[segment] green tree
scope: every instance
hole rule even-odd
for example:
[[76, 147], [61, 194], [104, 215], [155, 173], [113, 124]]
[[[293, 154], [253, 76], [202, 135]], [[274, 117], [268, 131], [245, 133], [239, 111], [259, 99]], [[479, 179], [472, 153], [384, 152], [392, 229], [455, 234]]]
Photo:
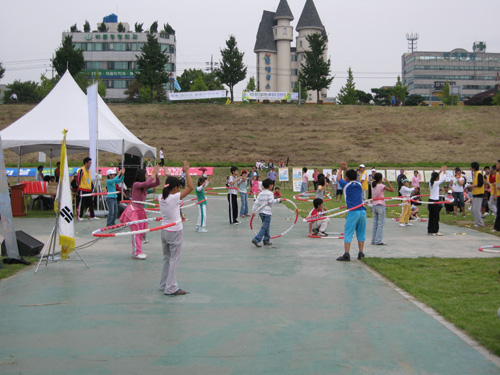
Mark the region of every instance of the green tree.
[[143, 23], [135, 23], [135, 32], [139, 33], [143, 32]]
[[245, 89], [245, 91], [255, 91], [256, 89], [256, 84], [255, 77], [253, 76], [251, 76], [249, 80]]
[[373, 95], [369, 93], [367, 93], [361, 90], [356, 90], [356, 96], [358, 105], [359, 104], [366, 105], [371, 103], [373, 99]]
[[312, 90], [317, 92], [317, 101], [319, 104], [321, 99], [320, 94], [321, 89], [328, 89], [333, 81], [334, 77], [329, 78], [331, 62], [330, 59], [325, 61], [324, 56], [326, 49], [327, 36], [319, 33], [314, 33], [306, 36], [306, 39], [309, 44], [309, 49], [304, 52], [305, 62], [301, 64], [301, 69], [299, 73], [299, 79], [303, 90]]
[[90, 32], [91, 30], [90, 24], [89, 23], [87, 19], [84, 24], [84, 32]]
[[406, 98], [409, 94], [407, 86], [403, 86], [400, 76], [398, 76], [396, 85], [392, 88], [392, 94], [403, 103], [404, 103]]
[[38, 103], [40, 100], [38, 89], [38, 83], [31, 81], [27, 81], [23, 82], [16, 80], [11, 84], [7, 85], [6, 90], [4, 94], [3, 101], [6, 104], [11, 102], [10, 97], [14, 92], [17, 96], [17, 101], [20, 103]]
[[42, 100], [45, 98], [57, 83], [59, 81], [59, 77], [54, 78], [50, 79], [45, 76], [45, 74], [42, 74], [40, 78], [40, 82], [37, 88], [39, 98]]
[[98, 27], [98, 31], [101, 32], [107, 32], [108, 30], [108, 28], [104, 22], [102, 22]]
[[117, 31], [121, 33], [124, 32], [125, 32], [125, 28], [121, 22], [120, 22], [117, 27]]
[[345, 86], [341, 87], [340, 91], [338, 95], [338, 100], [339, 104], [348, 105], [352, 105], [358, 103], [357, 91], [355, 87], [354, 79], [351, 67], [349, 67], [347, 80]]
[[98, 93], [103, 99], [106, 95], [106, 88], [104, 82], [100, 78], [100, 74], [96, 71], [95, 73], [91, 72], [82, 72], [74, 76], [75, 81], [85, 94], [87, 93], [87, 88], [96, 82], [98, 82]]
[[307, 91], [304, 87], [300, 87], [301, 91], [300, 94], [299, 91], [299, 86], [298, 82], [297, 82], [294, 87], [293, 92], [298, 93], [299, 93], [300, 96], [299, 100], [300, 99], [303, 103], [304, 102], [307, 100]]
[[208, 88], [202, 76], [198, 76], [194, 81], [190, 88], [190, 91], [208, 91]]
[[147, 41], [142, 48], [142, 54], [137, 57], [137, 71], [135, 77], [145, 87], [149, 89], [150, 97], [150, 103], [153, 103], [154, 95], [155, 89], [157, 92], [164, 91], [163, 86], [169, 82], [170, 73], [166, 72], [166, 65], [169, 59], [168, 55], [162, 51], [159, 43], [155, 36], [148, 32]]
[[80, 72], [84, 69], [85, 64], [83, 55], [83, 51], [80, 49], [75, 49], [72, 39], [71, 35], [67, 35], [64, 40], [61, 46], [55, 52], [55, 56], [51, 61], [58, 74], [62, 76], [65, 72], [67, 68], [73, 77], [74, 77]]
[[155, 21], [150, 27], [149, 33], [151, 34], [155, 34], [158, 33], [158, 21]]
[[391, 102], [391, 98], [392, 88], [387, 87], [384, 87], [380, 88], [372, 88], [371, 90], [374, 95], [373, 100], [375, 105], [386, 106], [390, 106]]
[[[492, 105], [495, 105], [499, 106], [500, 104], [500, 90], [499, 90], [492, 99]], [[0, 73], [0, 77], [1, 79], [1, 75]]]
[[164, 31], [163, 29], [164, 33], [168, 36], [171, 35], [175, 35], [175, 30], [167, 23], [168, 24], [164, 24]]
[[426, 104], [425, 99], [422, 95], [416, 94], [412, 94], [407, 97], [404, 103], [405, 106], [427, 106], [427, 102]]
[[220, 50], [222, 59], [220, 63], [220, 67], [217, 71], [217, 75], [222, 83], [228, 86], [230, 91], [231, 102], [234, 102], [234, 86], [238, 83], [246, 78], [247, 67], [243, 63], [243, 59], [244, 53], [239, 51], [235, 37], [232, 34], [226, 42], [226, 48]]
[[1, 80], [4, 76], [5, 70], [5, 68], [3, 68], [1, 61], [0, 63], [0, 78]]
[[450, 95], [450, 86], [448, 81], [447, 80], [443, 88], [442, 96], [441, 101], [446, 105], [458, 105], [459, 103], [459, 99], [458, 95]]
[[70, 27], [70, 32], [79, 32], [77, 25], [78, 24], [75, 24]]

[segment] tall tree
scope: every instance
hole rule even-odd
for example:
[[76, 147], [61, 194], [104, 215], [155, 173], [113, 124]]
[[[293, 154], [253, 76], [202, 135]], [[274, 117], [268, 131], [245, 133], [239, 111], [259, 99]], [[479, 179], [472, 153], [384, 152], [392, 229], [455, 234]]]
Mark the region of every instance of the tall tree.
[[396, 85], [394, 86], [391, 93], [403, 103], [405, 102], [406, 98], [409, 94], [407, 86], [403, 86], [400, 76], [398, 76]]
[[232, 34], [226, 42], [226, 48], [220, 50], [222, 59], [220, 63], [220, 67], [217, 71], [217, 75], [222, 83], [229, 87], [231, 98], [231, 102], [234, 102], [234, 95], [233, 91], [235, 85], [246, 78], [247, 67], [243, 63], [243, 59], [244, 53], [239, 51], [235, 37]]
[[330, 59], [325, 61], [324, 56], [327, 46], [327, 36], [319, 33], [313, 33], [306, 36], [306, 39], [309, 44], [309, 49], [304, 52], [305, 62], [301, 64], [301, 69], [299, 73], [299, 79], [301, 83], [302, 89], [313, 90], [317, 92], [317, 102], [320, 103], [320, 91], [323, 89], [328, 89], [333, 81], [334, 77], [329, 77], [331, 63]]
[[153, 103], [154, 91], [164, 90], [163, 86], [169, 81], [170, 74], [166, 70], [166, 65], [169, 59], [167, 54], [161, 50], [161, 46], [155, 36], [148, 32], [147, 37], [147, 41], [142, 48], [142, 54], [137, 57], [137, 70], [135, 78], [146, 88], [149, 89], [150, 95], [150, 103]]
[[84, 32], [90, 32], [91, 28], [89, 23], [87, 19], [84, 24]]
[[375, 105], [388, 106], [391, 104], [391, 100], [392, 88], [384, 87], [380, 88], [372, 88], [371, 90], [373, 94], [374, 92], [374, 96], [373, 98]]
[[251, 76], [249, 80], [245, 89], [245, 91], [254, 91], [256, 90], [256, 86], [255, 77], [253, 76]]
[[108, 30], [108, 28], [104, 22], [102, 22], [98, 27], [98, 31], [101, 32], [107, 32]]
[[77, 25], [78, 24], [75, 24], [71, 26], [70, 29], [71, 32], [79, 32]]
[[459, 103], [459, 99], [458, 95], [450, 95], [450, 86], [448, 81], [447, 80], [443, 88], [442, 99], [441, 97], [442, 102], [446, 105], [458, 105]]
[[357, 91], [355, 87], [354, 79], [351, 67], [349, 67], [347, 80], [345, 86], [341, 87], [338, 97], [339, 104], [348, 105], [353, 105], [358, 103]]
[[80, 72], [84, 69], [85, 64], [83, 55], [83, 51], [80, 49], [75, 49], [72, 39], [72, 35], [67, 35], [64, 40], [61, 46], [56, 50], [54, 58], [51, 60], [54, 68], [55, 68], [57, 72], [61, 77], [65, 72], [67, 68], [73, 77], [74, 77]]
[[143, 23], [135, 23], [135, 32], [139, 33], [142, 32], [143, 32]]
[[40, 100], [38, 89], [38, 83], [31, 81], [27, 81], [23, 82], [16, 80], [11, 84], [7, 85], [4, 95], [3, 100], [6, 104], [10, 102], [11, 94], [15, 93], [17, 97], [17, 101], [21, 103], [38, 103]]
[[5, 70], [5, 68], [3, 68], [1, 61], [0, 63], [0, 78], [1, 80], [4, 76]]
[[191, 91], [200, 91], [198, 90], [193, 90], [192, 86], [197, 79], [201, 77], [205, 83], [206, 87], [206, 90], [223, 90], [224, 87], [217, 76], [215, 72], [206, 73], [199, 69], [186, 69], [181, 75], [177, 77], [177, 81], [184, 92]]
[[120, 32], [125, 32], [125, 28], [123, 24], [120, 22], [117, 27], [117, 31]]
[[155, 21], [150, 27], [149, 33], [151, 34], [155, 34], [158, 33], [158, 21]]

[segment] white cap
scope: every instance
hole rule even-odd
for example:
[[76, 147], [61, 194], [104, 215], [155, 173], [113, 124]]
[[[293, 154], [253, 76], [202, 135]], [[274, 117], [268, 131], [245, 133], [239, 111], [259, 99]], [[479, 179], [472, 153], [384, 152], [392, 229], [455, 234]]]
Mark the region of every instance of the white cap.
[[362, 164], [358, 167], [363, 168], [365, 168], [365, 166], [366, 165]]
[[107, 176], [114, 174], [117, 174], [117, 172], [112, 169], [108, 169], [106, 173]]

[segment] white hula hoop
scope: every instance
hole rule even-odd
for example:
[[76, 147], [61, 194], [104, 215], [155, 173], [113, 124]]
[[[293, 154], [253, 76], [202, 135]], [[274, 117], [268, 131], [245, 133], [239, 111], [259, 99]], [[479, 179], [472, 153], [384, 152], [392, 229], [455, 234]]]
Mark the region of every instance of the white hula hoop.
[[145, 219], [123, 223], [107, 227], [98, 229], [92, 232], [93, 237], [113, 237], [131, 235], [140, 234], [144, 233], [157, 231], [163, 229], [174, 226], [182, 222], [182, 219], [178, 220], [178, 221], [157, 227], [128, 232], [112, 233], [102, 233], [109, 230], [110, 230], [132, 225], [146, 222], [151, 221], [160, 221], [163, 217], [159, 217], [155, 218]]
[[[269, 238], [271, 239], [275, 239], [281, 237], [285, 235], [293, 228], [297, 221], [299, 216], [299, 212], [297, 207], [295, 203], [291, 200], [283, 198], [281, 198], [281, 202], [288, 202], [293, 205], [296, 215], [295, 219], [290, 227], [282, 233], [276, 236], [273, 236]], [[252, 215], [250, 222], [250, 228], [254, 233], [256, 235], [258, 234], [253, 227], [253, 220], [254, 218], [260, 210], [269, 204], [270, 203], [267, 203], [257, 208], [256, 212], [255, 210], [255, 215]]]
[[[478, 250], [482, 252], [496, 253], [500, 253], [500, 245], [495, 245], [493, 246], [485, 246], [479, 247], [479, 249]], [[493, 249], [499, 249], [497, 250], [491, 250]]]
[[[322, 239], [344, 239], [344, 236], [329, 236], [331, 235], [326, 236], [322, 236], [310, 234], [307, 236], [311, 238]], [[338, 234], [344, 234], [342, 233], [335, 233]]]
[[[454, 198], [446, 195], [439, 195], [440, 198], [444, 198], [446, 200], [442, 201], [433, 202], [425, 201], [419, 201], [414, 199], [410, 199], [411, 202], [415, 203], [426, 204], [430, 205], [431, 204], [451, 204], [454, 202]], [[419, 196], [415, 196], [411, 198], [413, 198], [425, 196], [429, 196], [427, 195], [421, 195]]]
[[357, 209], [364, 206], [364, 203], [362, 203], [358, 205], [351, 208], [347, 210], [336, 213], [329, 215], [324, 216], [317, 218], [305, 219], [306, 222], [312, 222], [325, 219], [325, 218], [329, 218], [345, 214], [349, 212]]
[[159, 204], [155, 203], [148, 202], [144, 201], [137, 201], [127, 200], [124, 200], [119, 202], [119, 203], [130, 204], [128, 203], [133, 203], [147, 205], [152, 206], [159, 207]]
[[[184, 209], [184, 208], [188, 208], [193, 206], [200, 205], [202, 203], [207, 201], [207, 198], [204, 199], [187, 205], [181, 204], [181, 206], [180, 207]], [[196, 198], [192, 199], [194, 200], [198, 199]], [[184, 201], [181, 202], [184, 203]]]
[[[302, 193], [297, 194], [293, 196], [293, 199], [300, 201], [307, 202], [313, 201], [315, 198], [309, 198], [309, 195], [316, 194], [316, 192], [314, 189], [313, 191], [309, 191]], [[325, 198], [322, 200], [325, 202], [330, 201], [332, 198], [329, 191], [325, 190], [324, 192]], [[303, 198], [299, 198], [302, 196], [307, 196], [307, 199]]]
[[323, 220], [329, 217], [328, 214], [334, 212], [335, 212], [341, 209], [347, 208], [347, 206], [342, 206], [340, 207], [339, 207], [325, 211], [322, 212], [320, 216], [313, 216], [307, 217], [303, 219], [303, 222], [311, 222], [316, 221]]
[[95, 193], [81, 194], [80, 197], [96, 196], [107, 195], [117, 194], [120, 192], [103, 192], [99, 193]]
[[213, 195], [224, 195], [228, 194], [228, 191], [226, 192], [212, 192], [212, 190], [238, 190], [240, 189], [236, 187], [211, 187], [213, 188], [208, 188], [204, 190], [206, 194]]

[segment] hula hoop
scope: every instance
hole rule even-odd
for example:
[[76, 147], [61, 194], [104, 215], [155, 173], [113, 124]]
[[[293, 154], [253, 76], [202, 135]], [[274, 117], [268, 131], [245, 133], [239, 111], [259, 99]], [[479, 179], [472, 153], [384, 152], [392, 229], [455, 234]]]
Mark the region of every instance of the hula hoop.
[[[184, 208], [188, 208], [196, 205], [199, 205], [204, 202], [207, 201], [207, 198], [204, 199], [187, 205], [182, 204], [185, 202], [183, 200], [181, 206], [184, 210]], [[194, 198], [195, 201], [198, 198]]]
[[[281, 237], [285, 235], [293, 228], [297, 221], [299, 216], [299, 212], [297, 207], [295, 203], [291, 200], [283, 198], [281, 198], [281, 202], [287, 202], [291, 203], [294, 207], [296, 215], [295, 219], [289, 228], [282, 233], [278, 235], [269, 238], [271, 239], [275, 239]], [[253, 220], [256, 215], [251, 216], [250, 225], [250, 229], [257, 235], [258, 233], [254, 230], [253, 225]], [[258, 207], [254, 214], [256, 214], [263, 208], [269, 204], [265, 204], [259, 207]]]
[[120, 192], [102, 192], [100, 193], [92, 193], [84, 194], [80, 195], [80, 197], [97, 196], [113, 194], [117, 194]]
[[[314, 191], [309, 191], [302, 193], [296, 194], [298, 195], [293, 196], [293, 199], [300, 201], [309, 202], [314, 200], [314, 198], [309, 198], [310, 193], [311, 194], [316, 194], [316, 191], [312, 190]], [[325, 190], [324, 195], [325, 193], [325, 198], [322, 200], [325, 202], [329, 201], [333, 198], [330, 196], [330, 192]], [[306, 196], [308, 197], [307, 199], [301, 198], [299, 197], [301, 196]]]
[[500, 249], [500, 245], [495, 245], [493, 246], [485, 246], [479, 247], [479, 249], [478, 250], [482, 252], [496, 253], [500, 253], [500, 250], [489, 250], [492, 249]]
[[410, 198], [410, 201], [414, 203], [426, 204], [430, 205], [431, 204], [451, 204], [454, 202], [454, 198], [451, 197], [446, 195], [439, 195], [440, 198], [444, 198], [449, 200], [440, 201], [436, 202], [422, 201], [415, 200], [414, 198], [416, 198], [424, 196], [430, 196], [428, 195], [420, 195], [418, 196], [414, 196]]
[[307, 236], [311, 238], [324, 239], [344, 239], [344, 236], [329, 236], [323, 237], [325, 236], [312, 235], [314, 234], [310, 234]]
[[159, 221], [163, 218], [158, 216], [157, 218], [145, 219], [123, 223], [103, 228], [93, 231], [92, 235], [96, 237], [112, 237], [138, 234], [157, 231], [163, 229], [174, 226], [182, 222], [182, 219], [178, 220], [178, 221], [157, 227], [128, 232], [114, 233], [102, 233], [109, 230], [110, 230], [132, 225], [146, 222], [151, 221]]
[[205, 193], [211, 195], [225, 195], [229, 192], [221, 192], [223, 193], [216, 192], [212, 192], [212, 190], [239, 190], [239, 188], [235, 187], [211, 187], [213, 188], [209, 188], [205, 189]]
[[128, 203], [133, 203], [147, 205], [158, 207], [159, 207], [159, 204], [143, 201], [137, 201], [127, 200], [124, 200], [119, 202], [119, 203], [130, 204]]
[[357, 209], [363, 206], [365, 204], [363, 203], [360, 204], [351, 208], [347, 210], [336, 213], [329, 215], [324, 216], [316, 218], [304, 219], [305, 222], [312, 222], [325, 219], [325, 218], [329, 218], [341, 215]]
[[347, 206], [342, 206], [340, 207], [335, 208], [325, 211], [323, 211], [320, 216], [310, 216], [303, 219], [303, 222], [309, 222], [323, 220], [329, 217], [328, 214], [334, 212], [335, 212], [341, 209], [347, 208]]
[[[426, 222], [429, 220], [424, 218], [418, 218], [420, 219], [409, 220], [412, 221], [422, 222]], [[400, 218], [392, 218], [393, 221], [395, 221], [399, 222], [400, 220]]]

